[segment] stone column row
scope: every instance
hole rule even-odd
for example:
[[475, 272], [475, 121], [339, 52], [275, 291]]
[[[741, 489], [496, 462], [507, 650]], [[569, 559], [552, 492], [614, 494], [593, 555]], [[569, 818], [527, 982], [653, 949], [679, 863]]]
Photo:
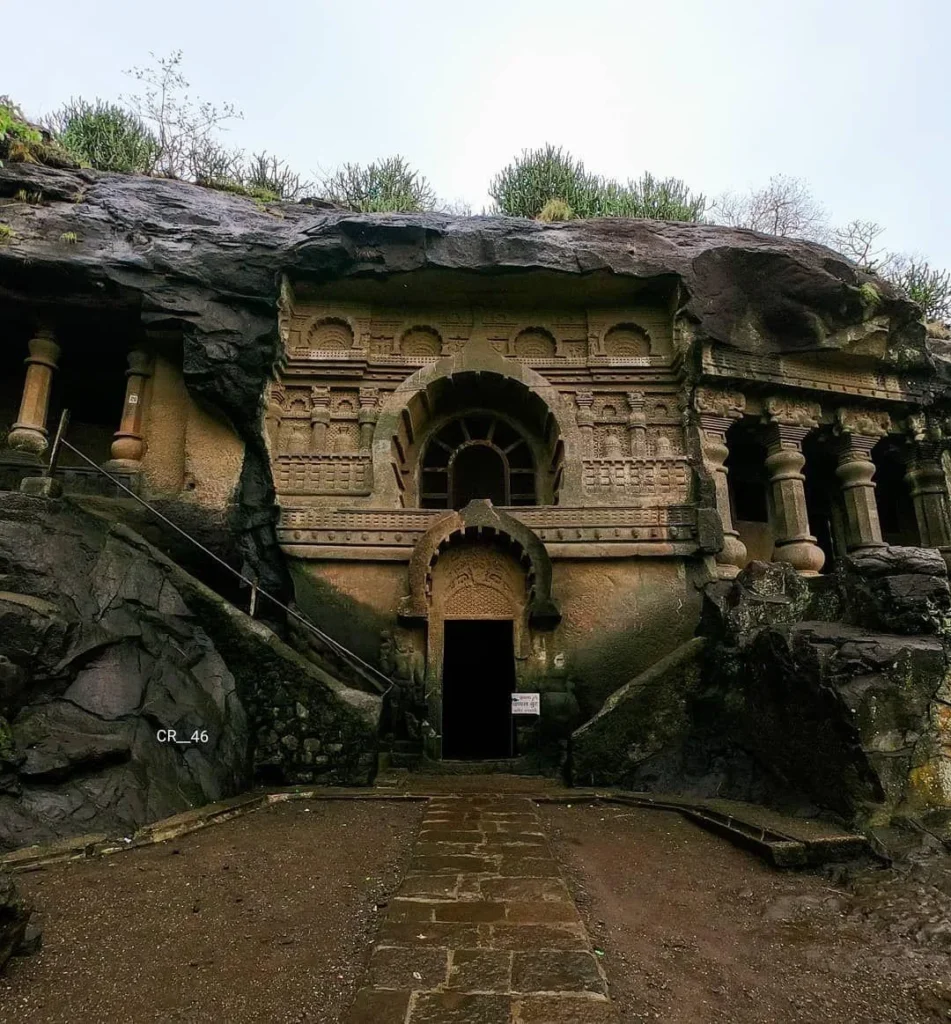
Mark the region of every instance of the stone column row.
[[[820, 409], [817, 404], [775, 396], [765, 402], [769, 516], [774, 535], [773, 560], [788, 563], [803, 575], [816, 575], [823, 566], [826, 557], [810, 531], [805, 491], [803, 440], [819, 423]], [[838, 435], [836, 476], [840, 482], [847, 549], [851, 552], [884, 547], [876, 499], [872, 450], [890, 428], [887, 412], [838, 410], [835, 429]], [[726, 461], [730, 452], [725, 438], [731, 425], [744, 414], [745, 400], [743, 394], [699, 388], [693, 401], [699, 414], [702, 456], [714, 483], [716, 503], [723, 529], [724, 543], [716, 558], [718, 575], [726, 579], [735, 576], [746, 557], [746, 550], [733, 524]], [[938, 445], [917, 442], [905, 473], [916, 514], [922, 546], [939, 548], [951, 566], [951, 501]]]
[[[36, 458], [47, 450], [49, 443], [47, 424], [53, 379], [58, 366], [61, 349], [51, 328], [41, 328], [28, 344], [27, 367], [18, 417], [7, 438], [9, 449]], [[129, 352], [125, 395], [121, 421], [111, 448], [112, 468], [137, 469], [145, 450], [144, 429], [146, 386], [152, 371], [152, 358], [144, 349], [136, 348]]]

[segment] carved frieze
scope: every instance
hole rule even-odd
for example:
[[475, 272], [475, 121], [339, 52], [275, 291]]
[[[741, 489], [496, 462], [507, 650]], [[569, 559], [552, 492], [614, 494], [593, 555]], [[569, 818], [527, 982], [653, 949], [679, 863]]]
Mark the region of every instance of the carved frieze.
[[[596, 508], [560, 507], [534, 507], [510, 509], [512, 515], [534, 531], [543, 542], [555, 544], [616, 543], [690, 543], [696, 536], [696, 509], [684, 503], [652, 506], [620, 506]], [[283, 502], [278, 530], [281, 543], [290, 546], [401, 549], [408, 553], [434, 522], [450, 513], [445, 510], [406, 509], [395, 510], [345, 509], [311, 505], [296, 508]]]
[[728, 418], [739, 418], [744, 412], [746, 405], [746, 398], [741, 392], [703, 387], [699, 387], [695, 389], [693, 401], [694, 407], [699, 413]]
[[818, 403], [810, 402], [786, 396], [769, 396], [765, 402], [765, 412], [767, 421], [785, 426], [812, 428], [818, 426], [821, 415], [821, 408]]
[[876, 437], [884, 436], [890, 431], [890, 418], [888, 412], [877, 410], [850, 408], [838, 408], [835, 413], [836, 428], [840, 432]]
[[775, 383], [783, 387], [833, 392], [881, 400], [904, 401], [926, 398], [929, 393], [929, 384], [923, 379], [908, 376], [900, 377], [894, 373], [853, 368], [846, 369], [828, 362], [822, 362], [821, 357], [805, 355], [765, 356], [741, 352], [722, 346], [705, 344], [702, 353], [702, 369], [705, 374], [743, 380]]

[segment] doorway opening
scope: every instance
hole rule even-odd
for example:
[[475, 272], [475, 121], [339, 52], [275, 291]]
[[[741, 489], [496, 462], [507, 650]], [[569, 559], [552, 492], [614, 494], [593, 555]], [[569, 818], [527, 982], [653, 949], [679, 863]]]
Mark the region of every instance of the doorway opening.
[[447, 759], [470, 760], [515, 757], [511, 709], [511, 695], [515, 687], [514, 636], [512, 620], [446, 620], [444, 624], [444, 643], [442, 689], [442, 756]]

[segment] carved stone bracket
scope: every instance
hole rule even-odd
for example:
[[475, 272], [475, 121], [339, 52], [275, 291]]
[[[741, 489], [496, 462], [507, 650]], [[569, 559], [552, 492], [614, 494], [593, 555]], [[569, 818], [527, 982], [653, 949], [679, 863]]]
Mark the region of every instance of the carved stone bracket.
[[746, 404], [746, 399], [742, 393], [704, 387], [698, 387], [694, 393], [693, 400], [694, 408], [700, 413], [730, 419], [736, 419], [743, 415]]
[[884, 411], [876, 410], [845, 408], [840, 408], [835, 411], [835, 428], [837, 433], [861, 435], [878, 438], [887, 434], [891, 426], [889, 414]]
[[771, 396], [766, 399], [765, 408], [765, 415], [767, 422], [786, 426], [811, 429], [818, 426], [821, 415], [821, 408], [818, 403], [796, 400], [781, 396]]

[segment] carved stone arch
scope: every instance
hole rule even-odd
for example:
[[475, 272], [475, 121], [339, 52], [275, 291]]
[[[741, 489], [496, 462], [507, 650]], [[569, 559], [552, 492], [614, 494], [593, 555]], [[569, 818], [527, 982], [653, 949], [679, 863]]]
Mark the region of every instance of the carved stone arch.
[[629, 358], [646, 357], [652, 353], [653, 342], [649, 333], [641, 326], [632, 322], [624, 322], [611, 326], [603, 335], [603, 350], [605, 355], [611, 357]]
[[306, 347], [321, 352], [344, 352], [349, 351], [356, 347], [357, 334], [352, 323], [349, 318], [338, 315], [323, 315], [314, 318], [308, 326], [306, 337]]
[[550, 464], [557, 486], [559, 504], [580, 504], [583, 500], [582, 484], [581, 439], [573, 409], [553, 384], [526, 363], [506, 358], [493, 350], [484, 340], [474, 339], [460, 352], [424, 366], [412, 374], [388, 395], [381, 409], [373, 437], [373, 479], [379, 483], [377, 493], [382, 505], [396, 507], [406, 505], [401, 474], [407, 468], [408, 448], [421, 437], [433, 420], [442, 395], [457, 384], [479, 380], [501, 384], [520, 396], [518, 406], [533, 411], [543, 435], [550, 444]]
[[521, 327], [515, 331], [510, 340], [509, 352], [517, 358], [545, 360], [554, 357], [557, 352], [557, 342], [551, 331], [539, 325], [535, 325], [527, 327]]
[[453, 544], [468, 540], [484, 539], [503, 543], [525, 570], [528, 590], [527, 610], [530, 625], [543, 629], [552, 629], [560, 621], [561, 615], [551, 593], [552, 579], [551, 562], [544, 545], [531, 529], [486, 501], [472, 501], [467, 507], [440, 518], [416, 543], [409, 565], [409, 595], [401, 602], [400, 617], [407, 622], [425, 622], [430, 617], [433, 569], [442, 553]]
[[415, 357], [431, 358], [441, 356], [443, 347], [443, 338], [439, 331], [432, 326], [415, 322], [404, 324], [397, 337], [396, 348], [397, 353], [411, 359]]

